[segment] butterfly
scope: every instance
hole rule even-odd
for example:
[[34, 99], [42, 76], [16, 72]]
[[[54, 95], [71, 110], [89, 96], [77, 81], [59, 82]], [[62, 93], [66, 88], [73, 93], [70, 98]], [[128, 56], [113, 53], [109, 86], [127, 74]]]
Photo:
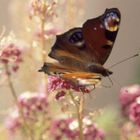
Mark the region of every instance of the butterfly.
[[51, 63], [45, 62], [41, 69], [38, 71], [46, 73], [49, 75], [55, 75], [67, 79], [80, 82], [83, 84], [87, 83], [95, 85], [94, 84], [98, 83], [101, 79], [103, 77], [111, 75], [113, 73], [108, 69], [104, 68], [104, 64], [108, 58], [111, 52], [120, 26], [121, 16], [119, 9], [115, 8], [110, 8], [112, 9], [106, 9], [104, 13], [101, 15], [95, 18], [89, 19], [84, 23], [82, 27], [79, 27], [73, 28], [66, 32], [60, 35], [56, 35], [56, 41], [52, 47], [50, 52], [48, 55], [52, 58], [58, 61], [54, 63]]

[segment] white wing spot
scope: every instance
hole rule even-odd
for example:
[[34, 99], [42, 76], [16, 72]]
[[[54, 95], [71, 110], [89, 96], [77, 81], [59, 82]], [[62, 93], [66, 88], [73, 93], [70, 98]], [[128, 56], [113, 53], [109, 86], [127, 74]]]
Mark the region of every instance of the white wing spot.
[[103, 26], [104, 25], [100, 24], [100, 28], [103, 28]]
[[96, 26], [95, 28], [94, 26], [94, 30], [97, 30]]

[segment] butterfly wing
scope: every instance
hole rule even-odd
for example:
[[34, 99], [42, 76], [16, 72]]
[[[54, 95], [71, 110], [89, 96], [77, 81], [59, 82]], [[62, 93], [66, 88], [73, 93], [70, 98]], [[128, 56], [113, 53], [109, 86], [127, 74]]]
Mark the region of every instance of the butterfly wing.
[[101, 79], [101, 75], [103, 76], [107, 76], [112, 73], [108, 70], [103, 67], [102, 65], [104, 64], [108, 57], [112, 49], [119, 28], [120, 20], [120, 13], [118, 9], [113, 8], [111, 9], [107, 9], [104, 14], [96, 18], [92, 19], [89, 20], [84, 23], [82, 28], [74, 28], [68, 31], [63, 34], [57, 36], [56, 41], [52, 48], [50, 54], [49, 52], [49, 56], [57, 60], [59, 64], [53, 64], [47, 63], [47, 67], [42, 67], [42, 71], [46, 72], [46, 70], [49, 75], [51, 71], [52, 72], [55, 73], [59, 73], [62, 77], [70, 79], [92, 79], [96, 80], [96, 73]]
[[44, 63], [43, 67], [39, 70], [39, 72], [43, 72], [49, 74], [47, 75], [51, 75], [60, 76], [62, 78], [71, 80], [71, 81], [80, 83], [81, 84], [92, 85], [90, 84], [94, 85], [98, 84], [101, 80], [102, 76], [101, 74], [86, 72], [80, 71], [75, 71], [72, 67], [71, 69], [68, 67], [64, 67], [66, 66], [61, 65], [58, 63]]
[[[85, 42], [83, 37], [82, 28], [73, 28], [65, 33], [57, 36], [56, 41], [52, 48], [50, 53], [49, 54], [50, 57], [56, 59], [60, 64], [77, 69], [77, 70], [82, 69], [83, 71], [87, 70], [85, 68], [85, 63], [86, 65], [88, 61], [89, 63], [90, 57], [86, 51], [86, 49]], [[84, 55], [84, 59], [83, 57]]]
[[113, 9], [107, 9], [104, 14], [96, 18], [88, 20], [83, 24], [83, 28], [74, 28], [61, 35], [57, 36], [56, 41], [50, 53], [49, 52], [49, 56], [59, 61], [60, 64], [77, 68], [77, 69], [81, 69], [84, 71], [88, 71], [88, 65], [92, 65], [92, 63], [95, 63], [103, 65], [109, 56], [114, 44], [119, 27], [120, 22], [120, 18], [121, 18], [119, 10], [115, 8], [111, 8]]
[[91, 56], [93, 62], [99, 63], [99, 64], [103, 65], [107, 59], [110, 54], [111, 51], [114, 44], [119, 27], [120, 23], [121, 17], [119, 10], [117, 8], [114, 8], [110, 9], [106, 9], [105, 13], [102, 15], [96, 18], [88, 20], [83, 24], [83, 28], [82, 28], [84, 40], [85, 40], [86, 47], [89, 51], [89, 55]]

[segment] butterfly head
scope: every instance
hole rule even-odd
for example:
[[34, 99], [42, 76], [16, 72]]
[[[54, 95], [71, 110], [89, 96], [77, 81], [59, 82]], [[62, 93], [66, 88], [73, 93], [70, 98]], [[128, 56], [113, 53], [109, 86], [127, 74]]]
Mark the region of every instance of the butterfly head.
[[111, 32], [117, 31], [119, 27], [120, 23], [121, 16], [120, 15], [120, 11], [116, 8], [112, 8], [110, 9], [106, 9], [106, 11], [105, 11], [103, 20], [105, 29]]
[[48, 67], [46, 61], [41, 68], [42, 69], [37, 70], [40, 72], [45, 72], [43, 73], [48, 74]]

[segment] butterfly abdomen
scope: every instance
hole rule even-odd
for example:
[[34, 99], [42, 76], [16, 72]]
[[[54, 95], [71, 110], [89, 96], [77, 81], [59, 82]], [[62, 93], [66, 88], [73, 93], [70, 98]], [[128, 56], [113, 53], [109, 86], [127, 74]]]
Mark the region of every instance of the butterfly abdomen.
[[86, 68], [90, 71], [88, 72], [98, 73], [104, 76], [108, 76], [112, 74], [114, 72], [109, 71], [109, 70], [104, 68], [103, 66], [99, 64], [94, 63], [92, 64], [91, 64]]

